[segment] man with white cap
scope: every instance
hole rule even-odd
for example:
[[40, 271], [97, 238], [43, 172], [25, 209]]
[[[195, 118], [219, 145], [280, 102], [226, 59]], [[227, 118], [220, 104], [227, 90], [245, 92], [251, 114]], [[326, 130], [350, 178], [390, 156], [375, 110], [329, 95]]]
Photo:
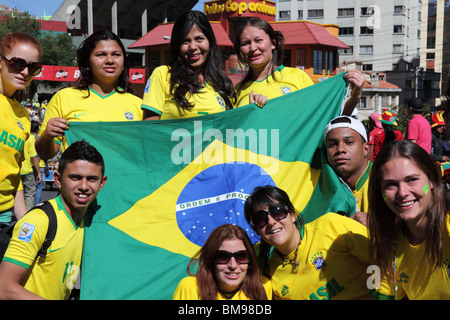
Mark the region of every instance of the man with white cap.
[[367, 211], [368, 211], [368, 195], [367, 195], [369, 176], [372, 163], [368, 160], [369, 146], [367, 142], [367, 135], [365, 127], [359, 120], [346, 116], [339, 116], [329, 122], [324, 131], [324, 138], [327, 154], [327, 158], [329, 163], [336, 173], [341, 179], [352, 191], [355, 197], [359, 211], [352, 217], [364, 224]]

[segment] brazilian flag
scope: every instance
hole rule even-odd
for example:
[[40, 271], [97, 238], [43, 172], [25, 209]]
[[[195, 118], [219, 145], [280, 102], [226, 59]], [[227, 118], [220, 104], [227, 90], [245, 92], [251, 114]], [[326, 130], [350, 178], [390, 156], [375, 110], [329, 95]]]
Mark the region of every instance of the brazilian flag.
[[350, 190], [341, 184], [323, 156], [323, 131], [327, 123], [340, 113], [347, 87], [342, 73], [308, 88], [271, 100], [261, 110], [253, 104], [224, 112], [187, 119], [131, 122], [71, 123], [67, 135], [69, 144], [84, 138], [98, 149], [104, 157], [108, 181], [96, 199], [97, 210], [88, 213], [85, 219], [85, 236], [81, 282], [81, 299], [170, 299], [179, 281], [188, 275], [186, 269], [191, 257], [198, 251], [214, 228], [227, 223], [236, 224], [245, 229], [254, 243], [260, 240], [245, 220], [243, 207], [246, 198], [257, 186], [274, 185], [286, 191], [299, 212], [309, 221], [329, 211], [342, 211], [351, 216], [356, 210], [355, 200]]

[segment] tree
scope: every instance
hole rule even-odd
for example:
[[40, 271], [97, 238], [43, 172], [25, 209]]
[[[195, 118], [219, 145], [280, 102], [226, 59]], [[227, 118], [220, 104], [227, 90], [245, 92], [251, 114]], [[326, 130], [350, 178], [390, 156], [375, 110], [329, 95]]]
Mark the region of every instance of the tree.
[[7, 32], [14, 31], [26, 33], [31, 35], [36, 38], [39, 38], [41, 34], [41, 23], [35, 19], [32, 18], [30, 14], [26, 13], [21, 13], [14, 16], [0, 16], [0, 38], [2, 38]]
[[[66, 33], [54, 33], [43, 31], [41, 31], [41, 23], [35, 19], [28, 13], [18, 13], [13, 16], [0, 16], [0, 40], [7, 32], [16, 31], [26, 33], [36, 38], [42, 46], [42, 56], [40, 62], [47, 65], [74, 66], [76, 65], [76, 48], [73, 43], [71, 37]], [[63, 83], [57, 83], [50, 81], [33, 81], [30, 87], [30, 94], [33, 95], [39, 85], [50, 87], [59, 87]]]

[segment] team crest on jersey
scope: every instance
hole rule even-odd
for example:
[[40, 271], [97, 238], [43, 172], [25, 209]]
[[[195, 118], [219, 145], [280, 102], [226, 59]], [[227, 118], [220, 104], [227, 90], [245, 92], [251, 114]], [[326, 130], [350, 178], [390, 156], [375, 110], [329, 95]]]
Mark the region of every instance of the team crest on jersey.
[[23, 124], [20, 119], [16, 119], [16, 122], [21, 129], [24, 130], [24, 128]]
[[126, 109], [124, 114], [126, 119], [129, 120], [133, 120], [134, 118], [134, 116], [132, 112], [128, 110], [127, 111]]
[[446, 259], [443, 263], [446, 270], [446, 274], [448, 279], [450, 279], [450, 258]]
[[28, 223], [24, 223], [21, 228], [18, 238], [18, 239], [26, 242], [30, 242], [36, 226]]
[[285, 95], [291, 93], [293, 91], [291, 86], [285, 85], [283, 85], [280, 87], [282, 95]]
[[317, 252], [319, 253], [314, 254], [310, 261], [313, 265], [317, 271], [321, 271], [325, 269], [326, 265], [327, 265], [325, 260], [324, 259], [322, 252]]
[[216, 98], [221, 107], [223, 108], [225, 107], [225, 103], [222, 97], [218, 95], [217, 94]]

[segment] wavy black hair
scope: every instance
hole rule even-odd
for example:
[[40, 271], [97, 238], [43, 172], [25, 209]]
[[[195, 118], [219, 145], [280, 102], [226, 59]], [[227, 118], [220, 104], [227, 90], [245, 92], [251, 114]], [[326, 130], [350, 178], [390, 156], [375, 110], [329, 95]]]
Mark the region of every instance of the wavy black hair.
[[189, 11], [180, 15], [176, 20], [173, 27], [169, 49], [170, 59], [169, 65], [170, 69], [170, 86], [171, 92], [178, 106], [183, 109], [189, 110], [194, 107], [186, 98], [186, 94], [196, 94], [202, 87], [198, 80], [198, 75], [180, 55], [180, 47], [186, 36], [193, 26], [197, 26], [209, 41], [210, 50], [202, 71], [206, 80], [223, 99], [225, 102], [227, 110], [233, 108], [235, 97], [234, 87], [231, 81], [226, 75], [222, 69], [224, 62], [222, 54], [218, 47], [213, 30], [205, 14], [199, 11]]

